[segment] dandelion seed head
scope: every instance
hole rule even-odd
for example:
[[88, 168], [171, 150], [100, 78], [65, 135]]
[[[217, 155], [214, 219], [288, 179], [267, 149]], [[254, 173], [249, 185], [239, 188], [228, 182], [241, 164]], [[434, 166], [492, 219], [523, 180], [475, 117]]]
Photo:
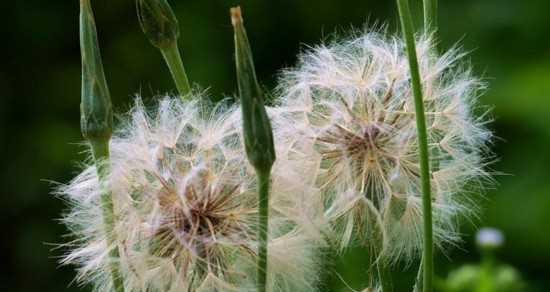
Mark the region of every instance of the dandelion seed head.
[[[201, 93], [186, 102], [167, 97], [161, 100], [156, 110], [148, 111], [138, 99], [129, 114], [121, 118], [122, 125], [114, 134], [110, 144], [111, 152], [109, 186], [112, 193], [116, 217], [114, 229], [115, 243], [120, 255], [118, 259], [127, 291], [254, 291], [256, 278], [251, 271], [255, 271], [257, 259], [257, 234], [258, 223], [256, 183], [253, 169], [248, 165], [242, 146], [239, 121], [234, 120], [234, 109], [221, 106], [213, 108], [206, 103]], [[109, 265], [114, 259], [109, 257], [102, 219], [100, 193], [94, 166], [89, 166], [70, 183], [57, 191], [69, 201], [70, 209], [63, 219], [76, 239], [67, 245], [70, 250], [62, 262], [79, 265], [79, 282], [94, 284], [97, 290], [110, 289]], [[281, 215], [270, 220], [270, 254], [267, 262], [285, 263], [287, 269], [279, 269], [275, 263], [268, 269], [269, 291], [290, 291], [284, 288], [292, 287], [294, 291], [306, 291], [315, 285], [315, 269], [312, 258], [315, 250], [311, 241], [296, 231], [296, 224]], [[274, 202], [282, 201], [275, 190], [272, 196]], [[274, 204], [273, 210], [285, 209]]]
[[[301, 55], [298, 66], [283, 72], [277, 91], [281, 105], [275, 128], [277, 139], [291, 148], [301, 152], [305, 160], [320, 158], [319, 170], [313, 172], [325, 202], [326, 212], [342, 248], [354, 242], [377, 245], [389, 261], [415, 258], [419, 253], [422, 241], [422, 217], [420, 175], [415, 114], [405, 42], [399, 38], [389, 36], [382, 31], [353, 34], [350, 38], [315, 47]], [[439, 56], [429, 36], [422, 35], [417, 38], [417, 51], [423, 88], [432, 176], [434, 219], [434, 234], [437, 245], [456, 243], [459, 239], [456, 220], [458, 214], [475, 214], [471, 196], [463, 195], [466, 186], [480, 185], [489, 177], [485, 170], [487, 147], [491, 134], [485, 126], [488, 120], [485, 114], [476, 117], [477, 99], [484, 86], [460, 60], [464, 56], [456, 47]]]

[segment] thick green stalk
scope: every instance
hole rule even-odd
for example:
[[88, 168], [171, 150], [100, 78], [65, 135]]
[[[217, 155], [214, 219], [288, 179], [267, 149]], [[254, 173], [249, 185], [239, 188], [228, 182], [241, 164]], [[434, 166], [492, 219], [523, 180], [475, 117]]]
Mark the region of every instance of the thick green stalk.
[[110, 258], [109, 266], [114, 290], [118, 292], [124, 292], [123, 280], [118, 262], [119, 256], [118, 247], [113, 229], [115, 224], [115, 217], [112, 197], [108, 186], [109, 160], [109, 143], [112, 132], [113, 116], [110, 95], [105, 76], [99, 48], [95, 23], [91, 5], [89, 0], [80, 0], [80, 40], [82, 64], [81, 121], [81, 132], [90, 144], [95, 162], [100, 188], [101, 203], [105, 235]]
[[186, 74], [178, 47], [177, 43], [174, 43], [165, 48], [161, 49], [161, 52], [168, 66], [177, 88], [180, 95], [183, 100], [189, 94], [191, 90], [187, 75]]
[[417, 133], [419, 148], [420, 167], [423, 211], [423, 224], [424, 238], [423, 261], [423, 292], [429, 292], [433, 291], [433, 241], [431, 195], [428, 144], [427, 139], [427, 133], [420, 75], [415, 44], [413, 23], [408, 0], [397, 0], [398, 8], [403, 32], [406, 43], [414, 98], [416, 117]]
[[96, 167], [97, 174], [100, 186], [100, 194], [103, 219], [107, 240], [107, 244], [110, 248], [109, 253], [110, 260], [109, 267], [111, 271], [111, 276], [114, 290], [118, 292], [123, 292], [124, 288], [123, 279], [120, 273], [119, 265], [117, 261], [119, 257], [119, 252], [113, 232], [113, 227], [115, 223], [114, 205], [107, 181], [110, 170], [109, 161], [109, 145], [108, 141], [96, 140], [89, 140], [90, 143]]
[[269, 184], [271, 169], [276, 158], [275, 154], [271, 124], [264, 105], [263, 93], [257, 81], [252, 53], [243, 23], [240, 7], [231, 8], [231, 18], [234, 29], [235, 53], [235, 58], [237, 77], [243, 124], [243, 134], [245, 150], [249, 161], [256, 171], [259, 187], [258, 195], [259, 203], [258, 210], [259, 214], [258, 237], [258, 254], [257, 287], [258, 291], [262, 292], [266, 291], [268, 243], [268, 216]]
[[269, 199], [270, 172], [266, 173], [257, 173], [259, 189], [258, 196], [259, 194], [259, 217], [258, 240], [259, 247], [258, 250], [258, 272], [257, 276], [258, 286], [258, 291], [262, 292], [266, 292], [267, 273], [266, 275], [267, 267], [267, 257], [268, 235], [268, 216], [269, 209], [268, 205]]
[[438, 0], [423, 0], [424, 22], [424, 27], [426, 32], [431, 33], [431, 32], [435, 32], [437, 28], [438, 16]]

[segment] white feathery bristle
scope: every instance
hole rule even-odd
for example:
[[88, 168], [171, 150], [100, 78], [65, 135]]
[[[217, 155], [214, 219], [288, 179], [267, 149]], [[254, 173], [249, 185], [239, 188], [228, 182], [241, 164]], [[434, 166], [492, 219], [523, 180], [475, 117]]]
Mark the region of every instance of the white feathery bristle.
[[[281, 100], [273, 121], [276, 139], [294, 159], [302, 159], [296, 165], [316, 163], [318, 169], [310, 169], [296, 175], [301, 180], [308, 181], [307, 176], [313, 176], [314, 186], [321, 192], [310, 192], [311, 196], [321, 195], [326, 207], [326, 215], [335, 237], [342, 249], [355, 242], [377, 247], [389, 263], [401, 259], [408, 261], [418, 257], [422, 244], [422, 216], [416, 123], [408, 61], [404, 42], [401, 38], [387, 36], [385, 32], [376, 31], [354, 35], [350, 38], [314, 47], [300, 57], [298, 66], [283, 72], [276, 94]], [[475, 215], [473, 192], [465, 192], [465, 186], [473, 182], [479, 185], [490, 178], [485, 170], [487, 146], [492, 134], [484, 127], [488, 121], [485, 115], [475, 117], [478, 94], [484, 89], [482, 82], [473, 76], [468, 66], [458, 63], [463, 56], [456, 48], [442, 55], [438, 55], [429, 36], [422, 35], [417, 38], [417, 51], [423, 88], [432, 177], [435, 243], [439, 246], [448, 243], [453, 244], [459, 241], [457, 215]]]

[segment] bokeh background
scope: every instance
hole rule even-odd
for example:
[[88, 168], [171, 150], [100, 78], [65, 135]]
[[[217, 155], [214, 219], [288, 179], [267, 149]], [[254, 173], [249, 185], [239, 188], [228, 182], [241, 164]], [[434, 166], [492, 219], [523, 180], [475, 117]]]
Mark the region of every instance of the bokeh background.
[[[0, 5], [0, 200], [1, 236], [0, 291], [89, 291], [71, 282], [75, 274], [73, 267], [60, 267], [56, 260], [62, 252], [54, 249], [56, 243], [63, 242], [66, 229], [56, 221], [65, 207], [63, 202], [51, 195], [52, 181], [66, 182], [78, 172], [83, 150], [79, 128], [80, 65], [78, 41], [78, 0], [26, 0], [22, 1], [3, 1]], [[475, 225], [464, 223], [464, 245], [437, 257], [439, 275], [444, 277], [449, 269], [478, 259], [472, 236], [479, 226], [494, 226], [503, 230], [507, 238], [505, 248], [499, 252], [499, 259], [517, 267], [529, 284], [528, 291], [550, 291], [550, 15], [550, 0], [462, 0], [458, 1], [440, 1], [440, 44], [446, 49], [458, 41], [468, 52], [475, 69], [490, 85], [481, 102], [493, 107], [494, 122], [491, 126], [498, 137], [492, 147], [499, 160], [491, 167], [502, 174], [495, 177], [498, 183], [480, 202], [484, 211]], [[277, 71], [295, 63], [297, 53], [307, 45], [314, 45], [334, 32], [362, 26], [366, 23], [388, 23], [391, 32], [398, 28], [395, 3], [389, 0], [327, 0], [245, 1], [241, 3], [255, 56], [259, 75], [265, 88], [273, 88]], [[174, 92], [172, 81], [159, 53], [146, 41], [139, 28], [132, 0], [93, 0], [105, 68], [116, 112], [127, 111], [134, 95], [140, 91], [150, 103], [156, 93]], [[227, 11], [237, 1], [171, 0], [180, 22], [182, 34], [180, 44], [190, 79], [208, 88], [214, 99], [236, 93], [232, 49], [232, 30]], [[359, 249], [342, 256], [335, 268], [351, 287], [359, 289], [364, 278], [366, 255]], [[413, 265], [396, 279], [397, 291], [406, 291], [415, 272]], [[344, 286], [337, 276], [326, 277], [325, 291], [337, 291]], [[421, 1], [411, 0], [417, 8]]]

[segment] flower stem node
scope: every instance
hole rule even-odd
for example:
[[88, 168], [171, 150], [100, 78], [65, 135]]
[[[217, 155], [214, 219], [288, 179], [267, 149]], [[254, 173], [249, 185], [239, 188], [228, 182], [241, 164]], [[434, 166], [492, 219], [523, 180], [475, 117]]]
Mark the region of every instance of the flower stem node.
[[177, 19], [172, 9], [166, 0], [137, 0], [137, 12], [140, 24], [143, 31], [151, 43], [160, 49], [167, 48], [177, 42], [179, 35], [179, 28]]

